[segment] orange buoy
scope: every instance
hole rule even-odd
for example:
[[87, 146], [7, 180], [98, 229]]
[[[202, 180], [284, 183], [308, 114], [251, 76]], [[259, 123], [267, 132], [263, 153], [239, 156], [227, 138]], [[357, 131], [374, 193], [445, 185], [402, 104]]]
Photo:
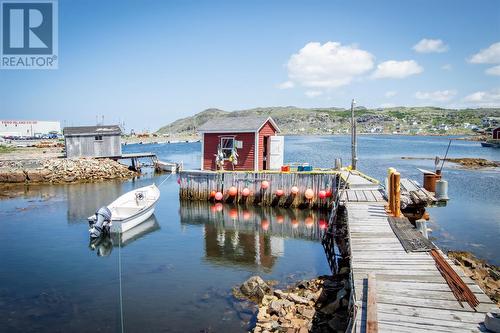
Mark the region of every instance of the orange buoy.
[[313, 226], [314, 222], [314, 221], [313, 217], [309, 216], [305, 219], [304, 223], [305, 222], [306, 227], [310, 228], [311, 227]]
[[293, 228], [298, 228], [299, 224], [298, 220], [296, 219], [292, 219], [291, 222]]
[[322, 199], [326, 198], [326, 191], [322, 190], [320, 190], [318, 194], [319, 198]]
[[223, 199], [223, 194], [220, 192], [216, 192], [215, 197], [214, 195], [215, 199], [215, 200], [219, 201]]
[[279, 197], [283, 196], [284, 192], [282, 189], [277, 189], [275, 194], [277, 194], [275, 195]]
[[211, 191], [210, 194], [210, 198], [214, 198], [216, 194], [216, 191]]
[[241, 193], [243, 193], [241, 194], [245, 197], [249, 196], [250, 192], [251, 191], [247, 188], [244, 188]]
[[228, 194], [231, 196], [236, 196], [238, 191], [237, 192], [237, 188], [233, 186], [231, 186], [228, 191]]
[[261, 186], [261, 188], [265, 190], [266, 189], [269, 187], [269, 182], [267, 180], [263, 180], [265, 181], [262, 181]]
[[276, 218], [276, 222], [280, 224], [282, 224], [284, 221], [284, 216], [282, 215], [277, 215]]
[[251, 215], [251, 214], [248, 210], [244, 210], [243, 213], [243, 218], [246, 222], [247, 221], [250, 219]]
[[238, 210], [236, 208], [232, 208], [229, 213], [230, 218], [234, 220], [238, 218]]
[[267, 219], [262, 219], [261, 224], [262, 229], [265, 231], [267, 231], [269, 228], [270, 223], [269, 222]]
[[306, 190], [304, 194], [306, 198], [306, 199], [310, 200], [313, 199], [314, 195], [314, 194], [313, 190], [309, 188], [309, 189]]
[[215, 206], [215, 208], [217, 212], [221, 212], [223, 210], [223, 206], [222, 203], [216, 203]]
[[291, 193], [294, 195], [298, 194], [299, 190], [297, 186], [293, 186], [291, 189]]
[[319, 225], [320, 229], [326, 229], [328, 225], [326, 221], [324, 219], [320, 219], [319, 221]]
[[332, 191], [328, 189], [327, 191], [326, 189], [326, 197], [331, 197], [332, 195]]

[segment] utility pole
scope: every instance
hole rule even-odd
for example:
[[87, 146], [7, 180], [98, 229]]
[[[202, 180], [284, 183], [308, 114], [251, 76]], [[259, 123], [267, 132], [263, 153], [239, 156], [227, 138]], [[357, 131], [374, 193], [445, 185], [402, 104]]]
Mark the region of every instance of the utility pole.
[[354, 106], [356, 103], [354, 99], [352, 99], [351, 106], [351, 143], [352, 157], [352, 161], [351, 165], [353, 170], [356, 170], [357, 166], [357, 159], [358, 161], [357, 154], [357, 148], [356, 127], [356, 123], [354, 115]]

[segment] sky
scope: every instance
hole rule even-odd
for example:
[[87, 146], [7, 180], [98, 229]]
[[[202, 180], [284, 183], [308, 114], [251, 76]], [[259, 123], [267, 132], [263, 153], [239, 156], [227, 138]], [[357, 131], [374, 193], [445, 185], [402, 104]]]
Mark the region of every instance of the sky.
[[55, 70], [0, 70], [0, 119], [60, 120], [63, 126], [96, 124], [96, 118], [109, 124], [123, 122], [127, 130], [152, 131], [179, 118], [190, 116], [208, 108], [217, 108], [230, 111], [257, 107], [278, 106], [319, 107], [349, 107], [353, 97], [359, 105], [371, 107], [412, 106], [435, 106], [456, 108], [500, 106], [500, 1], [430, 1], [422, 0], [390, 1], [159, 1], [59, 0], [59, 67]]

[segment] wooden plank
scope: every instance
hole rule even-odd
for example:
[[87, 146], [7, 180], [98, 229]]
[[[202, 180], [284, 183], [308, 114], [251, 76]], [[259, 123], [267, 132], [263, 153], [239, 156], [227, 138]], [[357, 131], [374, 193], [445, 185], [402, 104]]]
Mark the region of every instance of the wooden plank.
[[[482, 323], [485, 312], [496, 306], [471, 279], [467, 278], [461, 269], [445, 256], [443, 256], [464, 280], [481, 303], [477, 308], [477, 313], [466, 303], [460, 304], [455, 298], [441, 274], [437, 269], [433, 258], [426, 252], [406, 253], [390, 226], [382, 203], [373, 205], [367, 202], [348, 202], [347, 206], [352, 268], [356, 301], [359, 308], [356, 320], [355, 330], [361, 332], [368, 331], [368, 319], [373, 295], [377, 308], [378, 330], [400, 332], [460, 332], [483, 331]], [[374, 288], [363, 283], [367, 277], [376, 277]], [[363, 191], [364, 196], [368, 199], [372, 193]], [[410, 189], [413, 189], [411, 184], [403, 183]], [[372, 289], [376, 290], [375, 295], [369, 294]], [[358, 201], [361, 196], [358, 191]]]
[[358, 190], [357, 189], [356, 194], [358, 198], [358, 201], [365, 202], [369, 201], [368, 200], [363, 190]]
[[377, 305], [377, 296], [376, 279], [375, 274], [371, 273], [368, 276], [368, 284], [367, 307], [367, 317], [366, 321], [367, 328], [366, 333], [378, 333]]
[[372, 194], [376, 191], [372, 190], [368, 190], [364, 191], [366, 198], [367, 196], [367, 201], [374, 202], [378, 201], [377, 200], [374, 194]]

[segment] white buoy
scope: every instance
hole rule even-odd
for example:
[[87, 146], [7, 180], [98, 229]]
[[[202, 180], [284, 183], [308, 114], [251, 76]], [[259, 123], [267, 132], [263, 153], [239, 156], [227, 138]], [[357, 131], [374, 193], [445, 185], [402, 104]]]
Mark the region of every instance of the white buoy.
[[427, 222], [425, 219], [419, 219], [415, 221], [415, 223], [416, 229], [426, 238], [428, 239], [428, 235]]
[[448, 193], [448, 182], [444, 180], [438, 180], [436, 183], [435, 191], [436, 195], [436, 199], [439, 201], [449, 200]]

